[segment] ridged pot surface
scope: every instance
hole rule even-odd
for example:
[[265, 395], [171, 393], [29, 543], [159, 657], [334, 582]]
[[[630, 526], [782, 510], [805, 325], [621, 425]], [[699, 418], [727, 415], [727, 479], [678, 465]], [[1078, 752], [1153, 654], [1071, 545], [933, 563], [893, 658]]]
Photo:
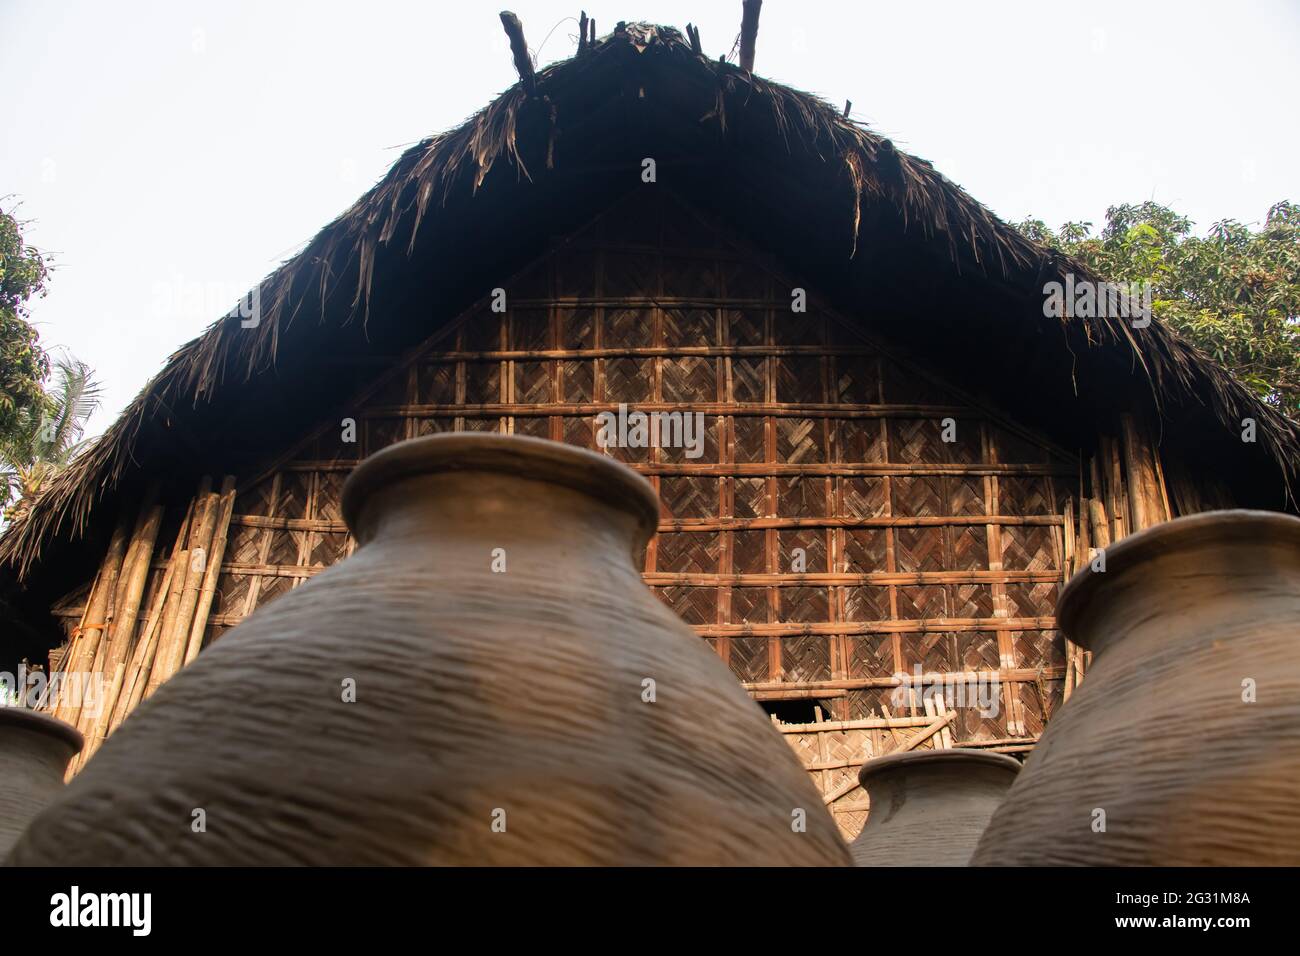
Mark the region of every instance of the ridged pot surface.
[[[658, 501], [648, 483], [626, 467], [593, 452], [531, 438], [462, 434], [412, 440], [391, 447], [362, 463], [344, 490], [344, 513], [361, 546], [354, 555], [268, 605], [201, 654], [130, 718], [16, 847], [10, 862], [80, 864], [849, 864], [848, 850], [797, 759], [714, 654], [643, 585], [637, 564], [658, 520]], [[342, 699], [349, 681], [355, 681], [355, 701]], [[194, 832], [200, 809], [206, 832]]]
[[888, 755], [866, 762], [858, 777], [871, 802], [866, 824], [849, 848], [856, 866], [964, 866], [968, 862], [985, 827], [1019, 771], [1020, 763], [1009, 756], [964, 749], [914, 751]]
[[35, 817], [60, 794], [68, 764], [83, 746], [82, 735], [72, 726], [44, 714], [17, 707], [0, 707], [0, 857], [7, 853]]
[[1300, 519], [1272, 512], [1228, 511], [1201, 514], [1158, 525], [1105, 549], [1105, 572], [1081, 571], [1062, 592], [1057, 613], [1064, 634], [1095, 654], [1083, 682], [1051, 722], [985, 834], [971, 863], [978, 865], [1299, 865], [1300, 857]]

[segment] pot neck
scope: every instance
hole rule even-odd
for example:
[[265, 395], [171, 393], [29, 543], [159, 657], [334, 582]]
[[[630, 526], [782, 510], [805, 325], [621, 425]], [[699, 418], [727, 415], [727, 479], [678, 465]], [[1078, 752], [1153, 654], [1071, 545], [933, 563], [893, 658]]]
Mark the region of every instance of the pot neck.
[[72, 725], [43, 713], [20, 707], [0, 707], [0, 733], [21, 733], [46, 742], [52, 747], [65, 748], [73, 755], [80, 752], [84, 745], [83, 735]]
[[884, 756], [867, 762], [859, 772], [859, 780], [871, 802], [872, 812], [867, 819], [887, 820], [905, 807], [920, 808], [937, 801], [945, 801], [954, 794], [974, 795], [984, 793], [995, 799], [1010, 786], [1020, 769], [1019, 761], [1005, 755], [972, 750], [944, 749], [929, 751], [912, 751]]
[[492, 548], [526, 544], [535, 561], [638, 565], [658, 520], [658, 499], [648, 482], [626, 466], [600, 455], [568, 445], [517, 436], [455, 434], [416, 439], [394, 445], [363, 462], [345, 485], [343, 496], [344, 517], [361, 545], [382, 540], [387, 546], [429, 548], [430, 541], [473, 538]]

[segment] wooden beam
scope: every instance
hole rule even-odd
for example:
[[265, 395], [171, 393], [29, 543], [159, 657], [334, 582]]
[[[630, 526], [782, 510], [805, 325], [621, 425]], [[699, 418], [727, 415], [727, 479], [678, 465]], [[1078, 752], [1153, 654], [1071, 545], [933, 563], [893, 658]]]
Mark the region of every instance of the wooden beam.
[[[793, 465], [759, 461], [751, 463], [690, 464], [671, 462], [656, 464], [624, 462], [642, 475], [724, 477], [804, 476], [809, 477], [843, 476], [876, 476], [897, 475], [905, 477], [940, 475], [1051, 475], [1068, 474], [1068, 467], [1061, 465], [1033, 464], [974, 464], [924, 463], [914, 465], [895, 463], [835, 464]], [[289, 462], [280, 470], [285, 473], [310, 472], [351, 472], [358, 466], [356, 461], [313, 461]], [[483, 411], [486, 406], [477, 406], [474, 414], [459, 414], [461, 418], [494, 418], [506, 415], [513, 417], [551, 417], [525, 408], [490, 413]], [[590, 414], [567, 417], [591, 419]], [[770, 417], [789, 417], [770, 412]], [[508, 405], [491, 408], [510, 409]], [[811, 414], [799, 417], [819, 417]]]
[[[1047, 680], [1061, 679], [1064, 675], [1064, 667], [1056, 666], [1042, 669], [1041, 675], [1037, 668], [1019, 668], [999, 670], [941, 672], [927, 672], [923, 674], [921, 680], [936, 686], [952, 681], [956, 683], [968, 683], [978, 680], [1003, 683], [1018, 683], [1034, 681], [1040, 677]], [[903, 682], [897, 677], [872, 677], [868, 678], [851, 678], [823, 681], [741, 683], [743, 687], [751, 693], [785, 688], [857, 690], [871, 688], [886, 688], [898, 686]], [[908, 675], [909, 680], [915, 681], [914, 675]], [[891, 718], [895, 720], [904, 720], [913, 718]]]
[[694, 26], [689, 22], [686, 26], [686, 31], [692, 52], [698, 56], [703, 56], [698, 27]]
[[750, 695], [757, 701], [782, 700], [793, 700], [842, 698], [847, 697], [848, 691], [844, 690], [826, 690], [822, 691], [797, 689], [769, 691], [756, 691]]
[[[1020, 527], [1038, 526], [1059, 527], [1064, 519], [1061, 515], [1007, 515], [987, 517], [980, 515], [946, 515], [847, 517], [841, 516], [740, 518], [728, 517], [680, 518], [661, 519], [658, 526], [659, 533], [714, 533], [719, 532], [775, 529], [846, 529], [946, 527], [982, 526], [988, 523]], [[236, 515], [229, 520], [232, 526], [326, 533], [346, 533], [350, 530], [342, 519], [315, 519]], [[75, 617], [82, 615], [83, 607], [69, 607], [54, 613], [58, 616]], [[1015, 572], [1054, 575], [1056, 572]]]
[[928, 726], [933, 721], [929, 717], [908, 717], [906, 718], [866, 718], [838, 721], [826, 721], [809, 724], [779, 724], [775, 729], [784, 734], [841, 732], [853, 730], [907, 728]]
[[1059, 572], [1053, 571], [965, 571], [826, 573], [746, 573], [718, 574], [703, 572], [649, 572], [642, 574], [646, 585], [663, 587], [676, 586], [793, 587], [823, 586], [888, 585], [909, 586], [1007, 583], [1052, 584], [1059, 582]]
[[742, 70], [752, 73], [755, 59], [756, 43], [762, 0], [743, 0], [739, 66]]
[[536, 78], [534, 68], [528, 53], [521, 22], [515, 14], [509, 11], [502, 11], [499, 15], [504, 29], [509, 39], [514, 65], [524, 89], [530, 97], [536, 94]]

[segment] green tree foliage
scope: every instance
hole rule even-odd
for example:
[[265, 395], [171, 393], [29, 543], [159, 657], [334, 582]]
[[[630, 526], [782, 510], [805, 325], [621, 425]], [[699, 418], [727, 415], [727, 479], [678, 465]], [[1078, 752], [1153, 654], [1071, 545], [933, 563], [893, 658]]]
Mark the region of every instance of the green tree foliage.
[[0, 210], [0, 440], [7, 439], [18, 425], [20, 414], [40, 405], [43, 400], [42, 383], [49, 371], [49, 361], [39, 344], [37, 333], [28, 320], [27, 302], [34, 296], [43, 294], [48, 273], [48, 257], [24, 243], [21, 224], [11, 213]]
[[1229, 219], [1215, 224], [1204, 238], [1192, 234], [1192, 222], [1169, 208], [1153, 202], [1110, 207], [1101, 235], [1093, 236], [1093, 223], [1070, 222], [1054, 232], [1040, 220], [1029, 219], [1015, 226], [1028, 237], [1080, 259], [1108, 282], [1150, 282], [1152, 291], [1152, 312], [1268, 402], [1294, 417], [1300, 417], [1300, 206], [1284, 201], [1273, 206], [1258, 231]]
[[93, 379], [91, 369], [85, 364], [72, 358], [58, 358], [53, 379], [37, 404], [20, 409], [16, 416], [16, 426], [0, 442], [0, 505], [6, 522], [23, 512], [49, 480], [70, 462], [86, 443], [82, 439], [86, 421], [99, 405], [99, 386]]

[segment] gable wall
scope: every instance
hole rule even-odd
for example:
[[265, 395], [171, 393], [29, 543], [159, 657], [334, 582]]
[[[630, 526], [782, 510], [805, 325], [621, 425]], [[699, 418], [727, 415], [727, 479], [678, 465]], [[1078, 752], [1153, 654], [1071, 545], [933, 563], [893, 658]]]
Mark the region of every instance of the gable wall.
[[[206, 632], [208, 644], [256, 609], [349, 554], [353, 546], [339, 511], [341, 485], [357, 461], [395, 441], [436, 432], [476, 430], [525, 434], [596, 448], [596, 414], [624, 403], [638, 411], [686, 409], [705, 413], [704, 455], [692, 460], [675, 448], [613, 448], [609, 452], [648, 477], [663, 501], [660, 533], [646, 555], [645, 582], [694, 629], [759, 700], [814, 700], [825, 720], [809, 728], [781, 726], [824, 793], [847, 795], [835, 805], [847, 833], [862, 820], [861, 793], [849, 794], [862, 759], [906, 745], [1028, 747], [1061, 697], [1066, 657], [1051, 614], [1065, 570], [1064, 501], [1078, 466], [892, 355], [813, 297], [805, 314], [790, 311], [792, 282], [725, 231], [660, 193], [661, 206], [631, 199], [553, 249], [534, 269], [505, 283], [507, 310], [493, 313], [486, 301], [384, 372], [367, 395], [347, 403], [265, 474], [240, 483]], [[891, 703], [897, 672], [979, 672], [994, 683], [995, 716], [961, 706], [949, 723], [943, 701]], [[156, 602], [171, 543], [164, 533], [144, 606]], [[343, 441], [344, 418], [356, 421], [356, 442]], [[944, 419], [955, 421], [955, 441], [943, 442]], [[806, 571], [794, 571], [800, 548]]]

